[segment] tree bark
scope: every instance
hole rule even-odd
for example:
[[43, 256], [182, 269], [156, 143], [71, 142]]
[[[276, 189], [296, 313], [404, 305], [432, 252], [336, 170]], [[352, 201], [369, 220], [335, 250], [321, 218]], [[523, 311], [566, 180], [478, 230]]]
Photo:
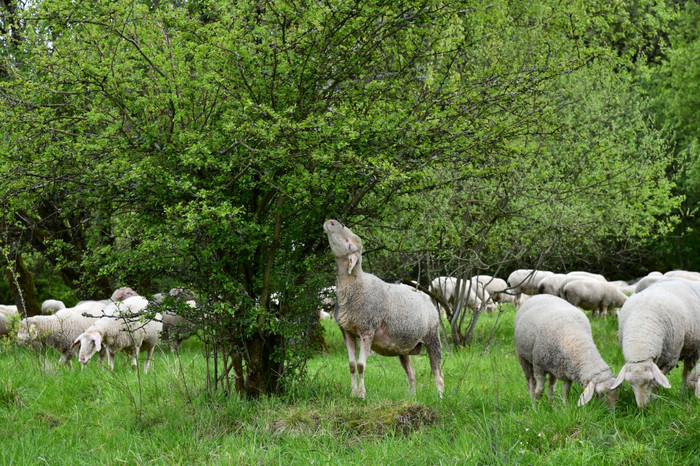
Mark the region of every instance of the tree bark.
[[23, 261], [20, 253], [16, 253], [14, 260], [6, 270], [6, 274], [9, 286], [19, 312], [22, 317], [29, 317], [41, 314], [41, 307], [38, 302], [35, 289], [33, 278], [30, 272], [26, 267]]

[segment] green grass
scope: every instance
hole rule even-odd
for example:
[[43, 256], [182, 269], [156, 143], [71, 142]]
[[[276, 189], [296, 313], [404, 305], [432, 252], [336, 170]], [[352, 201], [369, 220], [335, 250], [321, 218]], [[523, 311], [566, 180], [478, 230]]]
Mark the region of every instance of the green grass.
[[[671, 389], [662, 389], [660, 398], [642, 412], [636, 406], [630, 389], [623, 389], [616, 411], [611, 413], [603, 402], [596, 400], [581, 408], [575, 405], [582, 388], [575, 386], [566, 405], [559, 396], [532, 404], [512, 343], [514, 310], [508, 309], [498, 322], [489, 345], [485, 345], [496, 322], [495, 314], [482, 317], [473, 347], [444, 355], [445, 397], [441, 400], [437, 397], [426, 354], [413, 357], [418, 383], [416, 397], [409, 396], [405, 376], [397, 358], [370, 356], [366, 374], [367, 400], [351, 400], [345, 348], [335, 322], [324, 322], [329, 353], [310, 360], [308, 378], [281, 398], [246, 401], [234, 397], [209, 400], [204, 389], [204, 363], [199, 342], [192, 340], [184, 343], [181, 362], [169, 352], [158, 351], [152, 372], [139, 378], [118, 355], [114, 374], [93, 362], [85, 369], [57, 367], [57, 353], [37, 354], [23, 347], [3, 347], [0, 357], [0, 464], [401, 464], [657, 464], [696, 463], [700, 449], [700, 402], [680, 387], [680, 368], [670, 372]], [[593, 321], [594, 337], [604, 357], [617, 373], [624, 362], [617, 343], [616, 319]]]

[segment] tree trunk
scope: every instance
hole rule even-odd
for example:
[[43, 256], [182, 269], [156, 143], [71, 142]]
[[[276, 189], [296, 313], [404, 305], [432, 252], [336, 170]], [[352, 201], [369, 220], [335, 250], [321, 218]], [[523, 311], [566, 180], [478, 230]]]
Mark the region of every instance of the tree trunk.
[[266, 331], [264, 334], [256, 333], [247, 341], [247, 349], [245, 391], [245, 395], [250, 398], [257, 398], [263, 395], [268, 395], [279, 394], [281, 388], [282, 362], [278, 362], [274, 360], [275, 354], [282, 350], [282, 338], [278, 335]]
[[16, 253], [14, 260], [6, 270], [7, 279], [10, 286], [10, 290], [13, 296], [19, 312], [22, 317], [28, 317], [41, 314], [41, 308], [37, 299], [33, 278], [23, 261], [20, 253]]

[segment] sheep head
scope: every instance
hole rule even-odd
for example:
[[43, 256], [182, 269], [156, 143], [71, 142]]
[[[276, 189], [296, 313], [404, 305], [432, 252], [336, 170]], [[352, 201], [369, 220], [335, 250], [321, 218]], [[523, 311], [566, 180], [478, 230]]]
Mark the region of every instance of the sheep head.
[[595, 381], [591, 380], [585, 388], [578, 401], [578, 406], [582, 406], [589, 402], [593, 397], [594, 395], [605, 396], [607, 402], [610, 407], [614, 407], [614, 406], [618, 400], [618, 394], [616, 388], [612, 388], [614, 385], [616, 380], [614, 377], [597, 383]]
[[347, 275], [352, 274], [352, 272], [361, 262], [362, 244], [360, 238], [349, 229], [336, 220], [331, 219], [325, 222], [323, 226], [327, 234], [331, 248], [337, 260], [343, 260], [347, 261]]
[[623, 381], [627, 381], [633, 389], [638, 407], [644, 408], [650, 401], [654, 385], [659, 385], [666, 388], [671, 388], [670, 382], [654, 362], [651, 358], [647, 360], [639, 362], [627, 363], [622, 368], [611, 389], [617, 388]]
[[132, 288], [128, 287], [121, 287], [114, 291], [111, 297], [111, 301], [123, 301], [128, 298], [135, 296], [140, 296]]
[[95, 331], [88, 332], [85, 332], [78, 336], [74, 342], [71, 348], [74, 348], [80, 345], [79, 357], [80, 364], [86, 365], [94, 354], [98, 352], [102, 349], [102, 333]]

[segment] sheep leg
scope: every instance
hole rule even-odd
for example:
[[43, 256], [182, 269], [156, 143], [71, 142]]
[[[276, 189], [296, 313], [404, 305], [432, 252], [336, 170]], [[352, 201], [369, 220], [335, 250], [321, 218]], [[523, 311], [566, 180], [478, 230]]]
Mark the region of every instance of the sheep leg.
[[416, 381], [415, 372], [412, 366], [411, 361], [409, 355], [400, 355], [399, 358], [403, 368], [405, 370], [409, 387], [409, 391], [410, 395], [415, 395], [416, 387]]
[[534, 366], [534, 377], [536, 384], [534, 394], [534, 399], [538, 401], [541, 397], [544, 390], [546, 374], [541, 368]]
[[536, 382], [533, 373], [533, 367], [531, 363], [523, 358], [519, 356], [518, 358], [526, 378], [528, 385], [529, 392], [531, 399], [535, 400], [535, 394]]
[[107, 363], [110, 370], [113, 370], [114, 368], [114, 355], [111, 351], [107, 350], [106, 352], [107, 358]]
[[691, 358], [683, 360], [683, 382], [685, 387], [690, 390], [694, 389], [697, 378], [695, 374], [691, 374], [691, 371], [695, 366], [697, 362], [697, 358]]
[[360, 338], [360, 344], [359, 355], [357, 363], [358, 381], [358, 388], [357, 393], [360, 398], [364, 399], [366, 394], [364, 383], [364, 374], [366, 366], [366, 362], [370, 353], [371, 348], [371, 344], [373, 337], [370, 335], [362, 335]]
[[444, 379], [441, 367], [441, 360], [442, 352], [439, 334], [437, 334], [426, 339], [425, 344], [428, 354], [432, 371], [439, 397], [442, 398], [444, 387]]
[[564, 403], [565, 402], [566, 403], [570, 389], [572, 384], [572, 380], [563, 380], [562, 390]]
[[138, 358], [140, 350], [140, 346], [135, 346], [132, 353], [132, 359], [131, 366], [133, 370], [137, 370], [138, 366]]
[[555, 387], [557, 380], [555, 376], [553, 374], [549, 373], [548, 382], [548, 394], [549, 398], [553, 398], [554, 397], [554, 393]]
[[155, 346], [148, 349], [144, 364], [144, 373], [147, 373], [150, 365], [151, 359], [155, 349]]
[[349, 368], [351, 376], [351, 396], [358, 396], [357, 391], [357, 379], [356, 370], [357, 366], [356, 355], [356, 342], [355, 337], [344, 331], [342, 331], [348, 353], [349, 361]]

